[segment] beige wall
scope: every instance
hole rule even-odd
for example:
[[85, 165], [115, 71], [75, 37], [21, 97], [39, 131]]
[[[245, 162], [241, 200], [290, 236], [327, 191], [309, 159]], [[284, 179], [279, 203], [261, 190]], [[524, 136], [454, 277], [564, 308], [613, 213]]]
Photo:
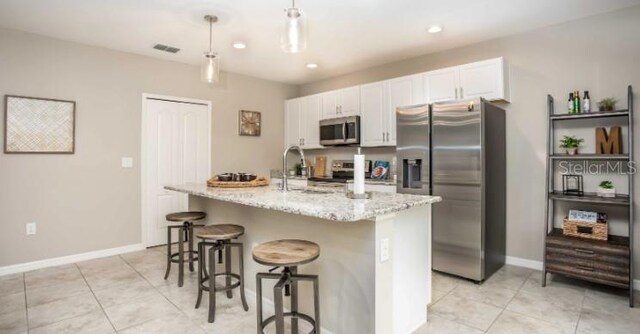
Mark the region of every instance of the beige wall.
[[[535, 260], [542, 260], [544, 205], [546, 118], [546, 94], [552, 94], [560, 102], [558, 107], [564, 109], [569, 90], [589, 90], [594, 101], [607, 96], [616, 96], [626, 107], [626, 87], [630, 84], [635, 87], [635, 99], [639, 99], [640, 85], [640, 6], [547, 28], [524, 34], [485, 42], [478, 44], [389, 64], [301, 86], [301, 96], [328, 90], [376, 81], [453, 65], [457, 65], [503, 55], [511, 64], [511, 85], [512, 103], [503, 105], [507, 110], [507, 191], [508, 195], [507, 214], [507, 252], [509, 256]], [[636, 268], [640, 268], [640, 241], [635, 244]], [[640, 226], [636, 226], [635, 240], [640, 240]], [[640, 184], [636, 181], [635, 196], [640, 195]], [[639, 156], [640, 149], [635, 149], [635, 156]], [[640, 206], [636, 199], [636, 213]], [[636, 277], [640, 277], [640, 273], [636, 270]]]
[[[279, 167], [283, 142], [283, 101], [296, 95], [297, 87], [234, 74], [225, 74], [221, 84], [214, 88], [199, 82], [199, 68], [193, 66], [68, 42], [0, 28], [0, 95], [10, 94], [73, 100], [77, 103], [76, 153], [72, 155], [11, 155], [0, 153], [0, 267], [30, 261], [140, 243], [140, 137], [142, 92], [209, 100], [213, 103], [212, 128], [213, 172], [244, 170], [268, 175], [269, 169]], [[239, 108], [263, 112], [262, 137], [238, 137], [237, 117]], [[38, 233], [34, 236], [25, 236], [25, 223], [38, 222]], [[134, 169], [124, 169], [119, 166], [122, 156], [134, 157]], [[2, 128], [0, 135], [3, 146], [4, 134]]]

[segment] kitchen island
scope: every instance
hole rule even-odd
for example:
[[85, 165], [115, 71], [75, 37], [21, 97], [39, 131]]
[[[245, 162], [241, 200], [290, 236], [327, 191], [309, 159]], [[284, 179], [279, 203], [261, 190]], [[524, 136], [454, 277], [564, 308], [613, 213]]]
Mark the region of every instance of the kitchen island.
[[[373, 193], [372, 199], [356, 200], [347, 198], [343, 192], [319, 188], [293, 188], [288, 192], [282, 192], [274, 186], [236, 189], [210, 188], [203, 184], [165, 186], [166, 189], [189, 194], [189, 209], [208, 212], [208, 224], [229, 223], [243, 225], [247, 231], [241, 240], [245, 245], [245, 278], [248, 298], [255, 300], [255, 273], [270, 269], [251, 261], [251, 249], [260, 243], [277, 239], [305, 239], [319, 244], [321, 249], [320, 258], [313, 262], [299, 267], [301, 273], [317, 274], [320, 278], [320, 298], [323, 333], [390, 333], [401, 334], [410, 333], [426, 322], [427, 306], [430, 301], [431, 285], [431, 204], [441, 201], [440, 197], [385, 193]], [[314, 314], [310, 288], [300, 285], [300, 310], [305, 313]], [[265, 281], [263, 288], [266, 308], [265, 312], [270, 312], [273, 282]]]

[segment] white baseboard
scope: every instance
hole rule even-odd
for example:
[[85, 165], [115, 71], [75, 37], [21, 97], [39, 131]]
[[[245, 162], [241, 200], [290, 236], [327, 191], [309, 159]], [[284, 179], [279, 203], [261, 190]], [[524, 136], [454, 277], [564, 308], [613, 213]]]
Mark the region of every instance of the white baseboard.
[[62, 265], [83, 261], [117, 255], [146, 249], [142, 244], [134, 244], [125, 246], [88, 252], [84, 253], [71, 255], [24, 263], [0, 267], [0, 276], [16, 273], [24, 272], [38, 269]]
[[[263, 297], [263, 315], [265, 319], [269, 315], [274, 313], [274, 304], [272, 300]], [[256, 305], [256, 300], [257, 300], [255, 291], [245, 288], [245, 295], [247, 298], [247, 302], [250, 304]], [[299, 327], [300, 331], [305, 332], [310, 332], [313, 328], [305, 321], [299, 321]], [[321, 334], [333, 334], [332, 332], [321, 326]], [[283, 312], [289, 312], [289, 309], [285, 308]]]
[[543, 266], [541, 261], [530, 260], [526, 259], [508, 256], [506, 256], [506, 264], [521, 267], [537, 270], [541, 271]]
[[[508, 256], [506, 258], [506, 264], [521, 267], [527, 268], [535, 270], [542, 270], [542, 262], [540, 261], [531, 260], [520, 258]], [[640, 279], [634, 279], [634, 290], [640, 291]]]

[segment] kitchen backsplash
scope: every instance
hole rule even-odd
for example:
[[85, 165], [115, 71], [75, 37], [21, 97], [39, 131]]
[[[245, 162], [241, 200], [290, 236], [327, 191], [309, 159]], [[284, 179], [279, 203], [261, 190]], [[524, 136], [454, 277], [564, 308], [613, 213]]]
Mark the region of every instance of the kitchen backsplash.
[[[353, 160], [353, 156], [357, 151], [357, 147], [333, 147], [324, 149], [306, 150], [304, 151], [306, 159], [314, 163], [317, 156], [327, 156], [326, 168], [327, 174], [330, 174], [332, 161], [335, 160]], [[391, 162], [392, 159], [395, 155], [395, 147], [380, 147], [372, 148], [362, 147], [362, 153], [365, 154], [365, 159], [373, 161], [379, 160], [383, 160]], [[294, 167], [295, 163], [300, 162], [297, 153], [292, 152], [292, 156], [288, 160], [290, 169]], [[295, 154], [296, 158], [293, 157]]]

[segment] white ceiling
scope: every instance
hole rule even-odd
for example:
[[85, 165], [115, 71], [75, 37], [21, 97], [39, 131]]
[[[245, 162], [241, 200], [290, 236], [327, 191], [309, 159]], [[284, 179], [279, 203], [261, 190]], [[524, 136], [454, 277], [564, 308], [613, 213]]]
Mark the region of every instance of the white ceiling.
[[[309, 82], [419, 55], [513, 34], [639, 4], [640, 0], [366, 0], [298, 0], [297, 5], [307, 13], [309, 28], [308, 49], [300, 54], [286, 54], [279, 49], [279, 35], [284, 22], [283, 8], [291, 6], [289, 0], [39, 0], [0, 0], [0, 26], [54, 37], [66, 40], [191, 64], [198, 64], [202, 53], [208, 48], [208, 25], [202, 17], [206, 14], [215, 14], [221, 19], [214, 27], [214, 50], [220, 52], [223, 70], [278, 81], [297, 84]], [[156, 42], [178, 47], [183, 50], [174, 55], [151, 49]], [[426, 33], [426, 27], [432, 24], [443, 24], [444, 32], [434, 35]], [[248, 45], [248, 49], [238, 50], [231, 47], [234, 41], [245, 41]], [[304, 66], [308, 61], [320, 64], [319, 69], [309, 70]]]

